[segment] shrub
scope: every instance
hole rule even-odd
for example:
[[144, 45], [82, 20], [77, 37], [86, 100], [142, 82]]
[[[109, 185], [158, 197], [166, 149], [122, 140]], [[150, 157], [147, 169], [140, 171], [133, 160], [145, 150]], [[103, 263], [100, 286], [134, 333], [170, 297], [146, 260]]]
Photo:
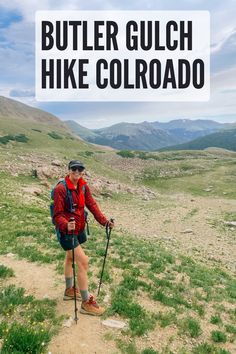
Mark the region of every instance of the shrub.
[[118, 155], [124, 158], [134, 158], [135, 156], [136, 155], [132, 152], [128, 150], [122, 150], [118, 152], [117, 151], [117, 155]]
[[51, 138], [56, 139], [63, 139], [62, 136], [61, 136], [57, 133], [53, 131], [54, 132], [49, 132], [48, 134]]
[[184, 333], [189, 336], [193, 338], [199, 337], [202, 332], [201, 329], [199, 322], [195, 319], [190, 317], [183, 319], [180, 324], [181, 332]]
[[214, 342], [220, 342], [225, 343], [227, 339], [226, 334], [220, 331], [212, 331], [211, 333], [211, 337]]
[[236, 334], [236, 327], [231, 325], [226, 325], [225, 327], [227, 332], [229, 333]]
[[220, 317], [220, 315], [216, 314], [217, 315], [212, 315], [211, 318], [210, 322], [213, 324], [220, 324], [222, 321]]
[[19, 142], [26, 143], [29, 141], [29, 138], [24, 134], [20, 134], [15, 136], [11, 135], [7, 135], [2, 137], [0, 137], [0, 143], [5, 145], [6, 144], [10, 141], [15, 141]]
[[141, 354], [157, 354], [159, 353], [155, 350], [151, 348], [147, 348], [143, 350]]
[[25, 134], [18, 134], [20, 135], [16, 135], [14, 138], [14, 140], [18, 142], [26, 143], [30, 140], [29, 139], [26, 135], [25, 137]]
[[0, 265], [0, 278], [5, 278], [14, 276], [14, 274], [13, 270], [3, 265]]

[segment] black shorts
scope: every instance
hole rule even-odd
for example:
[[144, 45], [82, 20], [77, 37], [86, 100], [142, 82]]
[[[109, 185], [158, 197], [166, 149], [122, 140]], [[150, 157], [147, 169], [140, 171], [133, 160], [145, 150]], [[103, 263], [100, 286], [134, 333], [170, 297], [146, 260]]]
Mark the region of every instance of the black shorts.
[[[61, 246], [65, 251], [72, 250], [73, 248], [72, 235], [65, 234], [61, 234], [59, 240]], [[74, 248], [75, 248], [79, 245], [85, 242], [86, 242], [87, 238], [86, 233], [87, 232], [83, 231], [78, 235], [74, 235]]]

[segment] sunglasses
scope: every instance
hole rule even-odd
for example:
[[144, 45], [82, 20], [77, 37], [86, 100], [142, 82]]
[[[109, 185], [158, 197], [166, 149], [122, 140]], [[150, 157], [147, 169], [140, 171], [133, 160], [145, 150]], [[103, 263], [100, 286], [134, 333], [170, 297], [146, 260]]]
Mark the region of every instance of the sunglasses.
[[79, 166], [77, 167], [72, 167], [71, 169], [74, 173], [75, 171], [82, 172], [84, 169], [84, 167]]

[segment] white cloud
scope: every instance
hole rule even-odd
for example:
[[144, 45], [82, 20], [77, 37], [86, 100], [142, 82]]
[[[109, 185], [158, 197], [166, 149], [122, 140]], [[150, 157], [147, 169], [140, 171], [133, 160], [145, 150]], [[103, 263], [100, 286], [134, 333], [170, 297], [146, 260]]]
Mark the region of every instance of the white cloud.
[[0, 50], [1, 71], [0, 82], [1, 87], [0, 94], [9, 96], [12, 90], [17, 90], [20, 95], [34, 89], [34, 18], [36, 10], [76, 10], [123, 9], [188, 10], [210, 10], [211, 16], [211, 34], [213, 70], [211, 85], [211, 101], [204, 103], [129, 103], [86, 103], [70, 105], [70, 103], [60, 104], [53, 103], [49, 105], [38, 102], [32, 97], [18, 97], [18, 100], [30, 105], [43, 108], [65, 119], [79, 119], [78, 122], [92, 128], [109, 125], [123, 121], [138, 122], [145, 120], [167, 120], [175, 118], [190, 118], [224, 116], [236, 113], [236, 86], [235, 82], [236, 72], [236, 64], [235, 37], [236, 29], [235, 24], [236, 2], [232, 0], [216, 0], [209, 2], [201, 0], [182, 0], [178, 2], [174, 0], [161, 0], [157, 2], [153, 0], [138, 0], [134, 3], [123, 1], [117, 3], [115, 0], [101, 2], [97, 0], [87, 2], [75, 0], [43, 0], [39, 1], [31, 0], [0, 0], [0, 5], [10, 10], [15, 10], [21, 14], [23, 18], [22, 22], [13, 23], [6, 29], [1, 29]]

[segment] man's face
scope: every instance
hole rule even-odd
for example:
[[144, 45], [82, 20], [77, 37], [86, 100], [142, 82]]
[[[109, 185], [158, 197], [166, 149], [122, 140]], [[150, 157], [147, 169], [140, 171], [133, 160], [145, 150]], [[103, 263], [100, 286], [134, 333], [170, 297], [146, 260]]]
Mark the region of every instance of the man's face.
[[77, 167], [72, 167], [69, 171], [69, 177], [73, 180], [77, 180], [85, 174], [85, 172], [84, 168], [83, 168], [79, 166]]

